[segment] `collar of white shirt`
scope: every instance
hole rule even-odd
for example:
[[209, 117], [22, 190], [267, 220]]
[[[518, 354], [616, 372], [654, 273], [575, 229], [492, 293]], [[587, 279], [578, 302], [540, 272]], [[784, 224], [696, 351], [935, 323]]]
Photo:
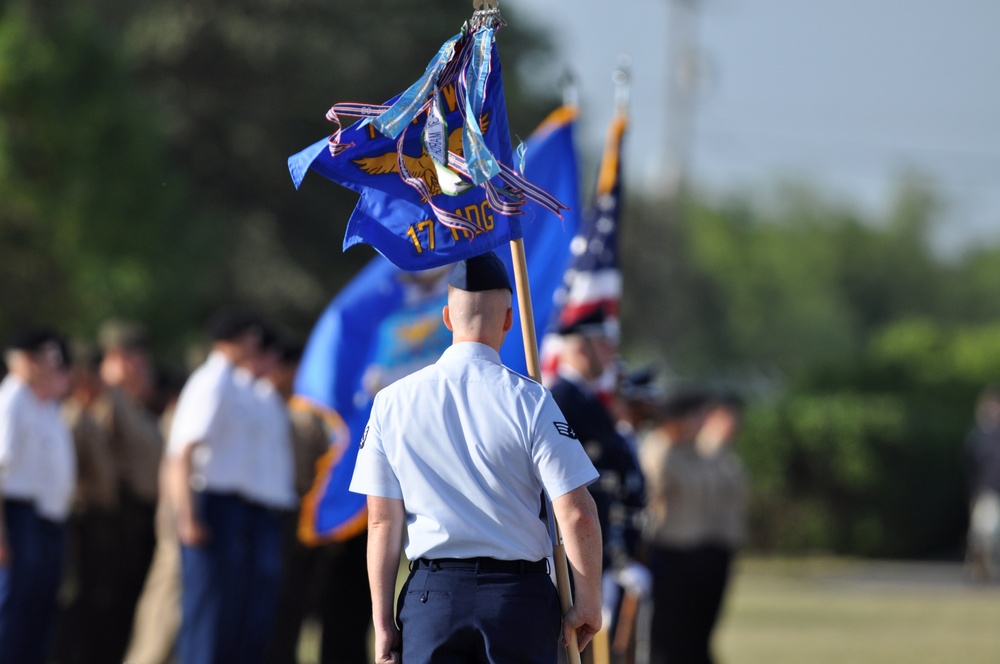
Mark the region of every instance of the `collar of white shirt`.
[[441, 357], [442, 360], [452, 361], [473, 360], [483, 360], [490, 361], [496, 364], [501, 364], [500, 356], [498, 352], [488, 345], [476, 342], [460, 342], [452, 345], [445, 350]]

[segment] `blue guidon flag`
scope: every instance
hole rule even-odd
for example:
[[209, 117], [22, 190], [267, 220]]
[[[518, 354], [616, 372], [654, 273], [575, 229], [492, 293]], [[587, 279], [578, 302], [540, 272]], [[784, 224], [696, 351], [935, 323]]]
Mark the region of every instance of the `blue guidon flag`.
[[[525, 201], [530, 199], [559, 216], [567, 207], [546, 192], [530, 183], [514, 167], [499, 58], [494, 37], [502, 23], [496, 10], [478, 12], [462, 30], [444, 44], [416, 83], [383, 105], [344, 103], [333, 105], [326, 117], [338, 127], [333, 135], [288, 158], [288, 166], [296, 188], [310, 169], [362, 195], [349, 221], [342, 248], [367, 242], [402, 270], [422, 270], [446, 265], [484, 252], [522, 236], [518, 216]], [[341, 116], [363, 118], [342, 129]]]

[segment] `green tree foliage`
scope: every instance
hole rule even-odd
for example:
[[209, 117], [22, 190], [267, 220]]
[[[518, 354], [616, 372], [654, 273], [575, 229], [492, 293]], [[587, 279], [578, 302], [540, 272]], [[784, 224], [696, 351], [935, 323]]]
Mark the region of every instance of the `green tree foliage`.
[[985, 244], [955, 261], [937, 257], [926, 239], [939, 209], [928, 183], [909, 178], [902, 183], [896, 205], [885, 220], [865, 218], [800, 187], [781, 187], [763, 204], [740, 198], [716, 204], [692, 198], [673, 207], [633, 203], [623, 231], [625, 284], [624, 329], [630, 354], [658, 358], [682, 378], [735, 381], [754, 397], [742, 450], [754, 477], [753, 534], [755, 546], [773, 550], [825, 550], [868, 555], [919, 555], [952, 551], [961, 546], [966, 506], [961, 450], [976, 394], [985, 383], [1000, 380], [1000, 304], [994, 294], [1000, 285], [1000, 246]]
[[959, 262], [948, 262], [936, 256], [926, 239], [939, 209], [929, 186], [915, 179], [904, 181], [889, 219], [875, 220], [824, 200], [818, 193], [800, 185], [779, 187], [769, 198], [775, 202], [763, 205], [741, 197], [714, 205], [693, 197], [673, 207], [640, 202], [632, 206], [623, 231], [623, 254], [630, 258], [623, 266], [628, 293], [655, 294], [663, 304], [652, 326], [647, 305], [625, 299], [625, 329], [631, 343], [644, 354], [667, 355], [679, 371], [710, 372], [733, 363], [775, 368], [789, 375], [822, 364], [841, 363], [859, 358], [873, 332], [905, 317], [925, 316], [935, 320], [979, 322], [1000, 317], [1000, 305], [988, 295], [991, 284], [999, 283], [996, 250], [986, 250]]
[[[30, 321], [57, 324], [71, 332], [88, 333], [101, 319], [115, 313], [139, 317], [156, 325], [182, 315], [196, 285], [187, 279], [174, 258], [191, 245], [183, 223], [177, 223], [180, 182], [164, 167], [163, 142], [148, 128], [156, 123], [154, 108], [145, 101], [100, 29], [73, 14], [44, 27], [29, 13], [14, 5], [0, 15], [0, 189], [0, 288], [4, 305], [0, 308], [0, 330]], [[197, 251], [186, 254], [186, 265], [197, 265]]]
[[902, 455], [907, 430], [904, 403], [895, 395], [862, 394], [846, 389], [838, 393], [794, 395], [775, 403], [759, 404], [751, 411], [742, 451], [755, 479], [752, 517], [754, 545], [763, 548], [788, 551], [821, 550], [873, 554], [912, 550], [911, 542], [899, 542], [900, 524], [888, 523], [901, 478], [889, 472], [895, 459]]

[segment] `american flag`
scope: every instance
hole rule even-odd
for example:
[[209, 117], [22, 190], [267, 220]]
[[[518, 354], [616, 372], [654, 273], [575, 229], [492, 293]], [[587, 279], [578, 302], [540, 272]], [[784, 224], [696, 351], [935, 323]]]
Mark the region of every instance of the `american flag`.
[[553, 330], [587, 316], [602, 307], [610, 324], [617, 326], [622, 287], [618, 250], [618, 227], [621, 191], [620, 180], [621, 147], [627, 123], [626, 107], [620, 103], [609, 126], [596, 187], [594, 204], [581, 229], [571, 242], [572, 262], [565, 274], [563, 287], [555, 294], [558, 318], [543, 339], [541, 353], [543, 380], [549, 383], [555, 376], [561, 339]]

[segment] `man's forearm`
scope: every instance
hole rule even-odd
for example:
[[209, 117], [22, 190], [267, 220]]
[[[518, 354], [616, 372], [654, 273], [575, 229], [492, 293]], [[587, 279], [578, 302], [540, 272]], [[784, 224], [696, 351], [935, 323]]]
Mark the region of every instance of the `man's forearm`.
[[592, 609], [601, 605], [601, 587], [602, 545], [601, 531], [596, 506], [586, 487], [581, 487], [553, 501], [553, 510], [562, 532], [567, 559], [573, 572], [576, 604]]
[[167, 457], [164, 478], [167, 484], [166, 489], [166, 495], [171, 506], [176, 514], [189, 513], [193, 510], [193, 500], [190, 482], [191, 466], [191, 456], [194, 446], [189, 446], [181, 454]]
[[402, 501], [375, 497], [368, 497], [369, 521], [367, 562], [372, 598], [374, 626], [378, 629], [388, 630], [395, 626], [394, 611], [394, 598], [401, 553], [401, 543], [405, 514]]
[[5, 500], [1, 484], [0, 487], [0, 566], [5, 566], [9, 564], [10, 554], [7, 541], [4, 504]]
[[196, 445], [188, 445], [181, 454], [168, 457], [165, 478], [167, 482], [167, 498], [175, 516], [178, 536], [182, 544], [189, 545], [198, 545], [204, 542], [208, 534], [200, 520], [200, 515], [196, 514], [191, 478], [193, 467], [193, 455]]

